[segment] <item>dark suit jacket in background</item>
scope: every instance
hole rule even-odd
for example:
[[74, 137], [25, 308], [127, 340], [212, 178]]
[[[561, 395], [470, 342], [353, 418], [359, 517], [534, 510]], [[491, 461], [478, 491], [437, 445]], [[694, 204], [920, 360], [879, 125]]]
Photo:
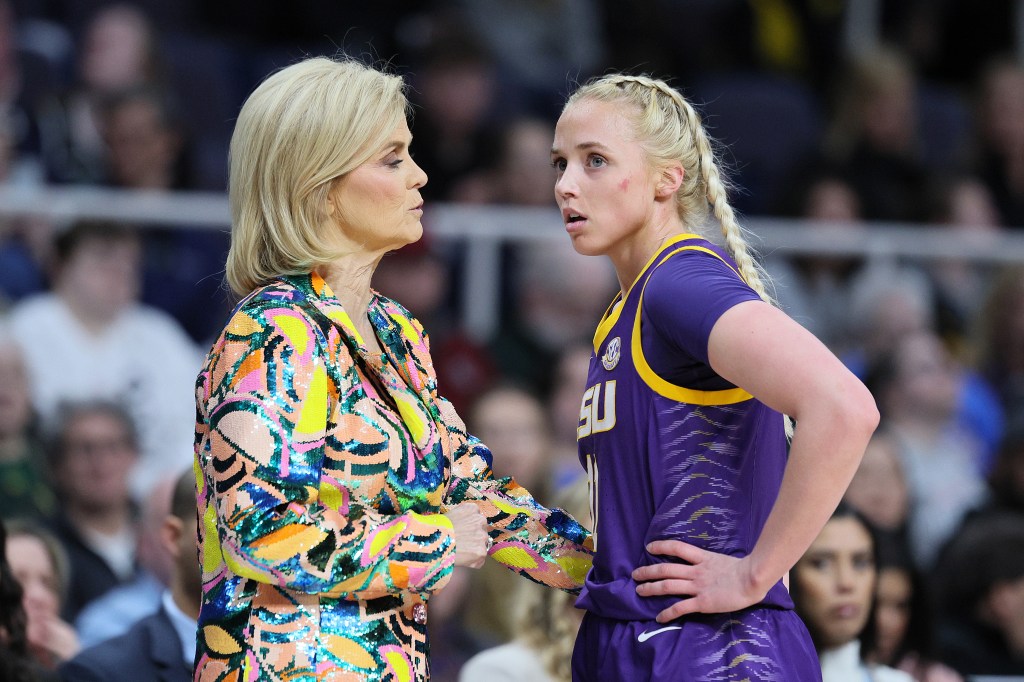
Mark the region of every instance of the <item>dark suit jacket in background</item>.
[[85, 650], [59, 668], [60, 679], [66, 682], [121, 682], [129, 680], [143, 682], [190, 682], [192, 678], [192, 661], [183, 661], [181, 642], [166, 612], [162, 609], [139, 621], [125, 634], [103, 642]]

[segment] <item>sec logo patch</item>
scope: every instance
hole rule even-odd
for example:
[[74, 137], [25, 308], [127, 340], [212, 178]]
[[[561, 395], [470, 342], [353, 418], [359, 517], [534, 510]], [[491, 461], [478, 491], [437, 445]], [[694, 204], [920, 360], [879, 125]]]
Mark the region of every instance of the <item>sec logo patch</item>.
[[610, 371], [616, 367], [619, 361], [621, 353], [621, 341], [620, 337], [613, 337], [608, 343], [606, 347], [605, 352], [601, 359], [602, 364], [605, 369]]

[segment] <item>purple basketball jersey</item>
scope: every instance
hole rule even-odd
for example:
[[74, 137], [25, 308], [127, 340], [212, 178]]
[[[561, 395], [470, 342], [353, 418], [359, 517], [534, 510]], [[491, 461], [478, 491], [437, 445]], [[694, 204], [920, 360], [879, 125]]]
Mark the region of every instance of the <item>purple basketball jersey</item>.
[[[613, 304], [597, 329], [578, 429], [579, 454], [589, 474], [597, 555], [577, 604], [599, 619], [653, 622], [658, 613], [677, 601], [678, 597], [639, 597], [631, 573], [636, 567], [667, 560], [647, 553], [644, 545], [658, 539], [678, 539], [712, 551], [742, 557], [751, 552], [777, 496], [787, 458], [783, 416], [714, 374], [707, 364], [707, 339], [718, 315], [739, 302], [759, 298], [742, 281], [731, 258], [723, 250], [696, 235], [682, 235], [668, 241], [649, 262], [624, 298]], [[777, 636], [762, 627], [764, 609], [792, 610], [792, 600], [780, 581], [758, 605], [732, 616], [724, 635], [692, 634], [705, 616], [685, 618], [673, 625], [693, 624], [675, 634], [672, 651], [684, 653], [693, 673], [676, 679], [800, 679], [786, 677], [786, 663], [758, 658]], [[644, 296], [674, 304], [672, 330], [680, 348], [697, 348], [686, 360], [701, 367], [705, 376], [686, 385], [671, 383], [650, 366], [663, 367], [666, 359], [645, 354], [648, 336], [656, 333]], [[672, 277], [651, 277], [660, 268], [710, 268], [729, 277], [737, 287], [708, 286], [714, 278], [696, 280], [704, 290], [672, 291]], [[759, 641], [757, 655], [739, 656], [757, 667], [740, 666], [724, 678], [711, 673], [745, 650], [737, 645], [744, 637]], [[795, 614], [787, 614], [795, 620], [798, 648], [813, 659], [813, 648]], [[580, 637], [602, 637], [600, 627], [592, 626]], [[577, 645], [601, 650], [600, 642], [579, 641]], [[642, 640], [631, 638], [633, 647], [650, 645]], [[636, 679], [646, 679], [644, 671], [635, 671]]]

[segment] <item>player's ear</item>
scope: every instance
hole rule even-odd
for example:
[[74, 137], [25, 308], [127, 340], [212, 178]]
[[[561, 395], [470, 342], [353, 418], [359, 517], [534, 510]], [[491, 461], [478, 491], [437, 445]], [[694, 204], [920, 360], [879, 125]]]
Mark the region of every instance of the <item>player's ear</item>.
[[685, 171], [681, 163], [676, 162], [662, 169], [659, 173], [655, 186], [656, 196], [659, 198], [667, 198], [675, 195], [681, 186], [685, 175]]

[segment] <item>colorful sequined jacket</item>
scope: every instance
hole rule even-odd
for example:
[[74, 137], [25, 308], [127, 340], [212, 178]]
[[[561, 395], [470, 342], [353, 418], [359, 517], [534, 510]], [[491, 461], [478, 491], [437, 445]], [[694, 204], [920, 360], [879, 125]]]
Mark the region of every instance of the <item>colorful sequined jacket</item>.
[[367, 313], [386, 353], [365, 345], [344, 309], [319, 274], [279, 279], [253, 292], [239, 304], [211, 351], [197, 382], [196, 473], [200, 507], [199, 550], [203, 581], [195, 680], [381, 680], [405, 682], [428, 679], [425, 602], [450, 578], [454, 557], [452, 525], [440, 512], [465, 500], [477, 504], [489, 522], [492, 558], [538, 582], [574, 592], [581, 585], [592, 559], [589, 533], [562, 511], [545, 509], [511, 479], [495, 479], [490, 472], [490, 452], [471, 436], [449, 403], [438, 395], [426, 338], [419, 323], [395, 302], [375, 294]]

